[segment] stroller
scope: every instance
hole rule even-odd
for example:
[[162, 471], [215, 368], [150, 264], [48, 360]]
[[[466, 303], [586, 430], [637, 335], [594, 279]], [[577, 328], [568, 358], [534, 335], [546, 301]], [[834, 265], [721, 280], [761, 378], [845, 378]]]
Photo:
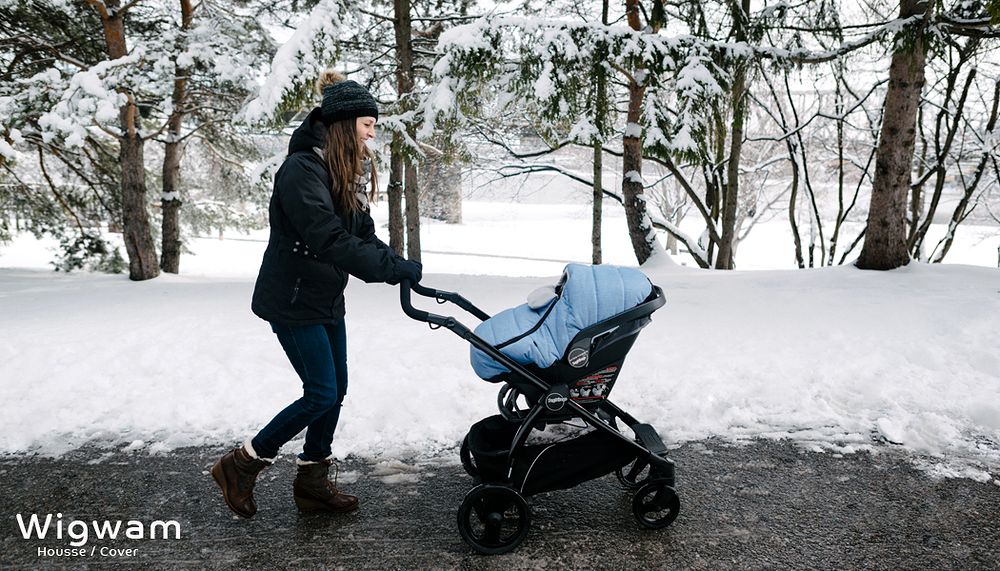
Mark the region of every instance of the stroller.
[[[442, 303], [451, 302], [485, 322], [476, 331], [481, 331], [491, 317], [457, 293], [437, 290], [403, 281], [400, 295], [403, 311], [413, 319], [429, 323], [432, 329], [446, 327], [473, 345], [473, 366], [487, 381], [501, 383], [498, 399], [499, 415], [490, 416], [472, 425], [460, 448], [462, 466], [477, 484], [467, 493], [458, 511], [458, 527], [463, 540], [482, 554], [501, 554], [515, 549], [527, 536], [531, 516], [525, 497], [544, 492], [571, 488], [581, 483], [615, 472], [622, 486], [633, 493], [632, 511], [640, 526], [656, 530], [671, 525], [679, 511], [679, 499], [675, 489], [675, 469], [663, 441], [651, 425], [641, 423], [608, 400], [624, 360], [642, 328], [650, 322], [650, 315], [666, 303], [661, 289], [642, 277], [649, 292], [638, 304], [578, 330], [553, 362], [532, 363], [515, 360], [511, 346], [534, 335], [559, 312], [552, 310], [566, 291], [562, 288], [574, 264], [569, 265], [555, 296], [538, 322], [519, 335], [493, 344], [452, 318], [416, 309], [411, 304], [411, 291]], [[527, 443], [532, 432], [573, 421], [582, 421], [590, 431], [568, 439], [538, 444]]]

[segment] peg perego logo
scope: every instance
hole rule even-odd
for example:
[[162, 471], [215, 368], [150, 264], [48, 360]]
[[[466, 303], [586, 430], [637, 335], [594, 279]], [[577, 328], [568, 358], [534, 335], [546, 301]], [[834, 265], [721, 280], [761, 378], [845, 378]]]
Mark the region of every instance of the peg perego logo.
[[551, 393], [546, 396], [545, 403], [546, 407], [550, 410], [555, 411], [562, 409], [565, 404], [568, 398], [558, 393]]
[[50, 557], [98, 555], [105, 557], [135, 556], [138, 550], [134, 548], [115, 548], [106, 546], [86, 548], [91, 540], [110, 540], [125, 539], [129, 540], [180, 539], [181, 533], [180, 523], [173, 520], [162, 521], [158, 520], [147, 523], [135, 520], [118, 520], [88, 521], [76, 520], [64, 521], [62, 513], [40, 516], [35, 513], [26, 518], [21, 514], [15, 515], [23, 540], [44, 540], [50, 537], [59, 540], [69, 539], [69, 548], [38, 547], [38, 555]]
[[570, 352], [568, 360], [571, 366], [575, 368], [580, 368], [585, 366], [589, 360], [589, 351], [584, 348], [575, 348]]

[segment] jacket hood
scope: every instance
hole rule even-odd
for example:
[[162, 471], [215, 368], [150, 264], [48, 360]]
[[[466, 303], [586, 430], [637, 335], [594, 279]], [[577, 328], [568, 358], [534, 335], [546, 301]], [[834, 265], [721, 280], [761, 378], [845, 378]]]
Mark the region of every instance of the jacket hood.
[[289, 142], [288, 151], [289, 155], [302, 151], [312, 151], [313, 147], [323, 148], [326, 143], [326, 132], [327, 128], [322, 119], [321, 107], [313, 109], [301, 124], [294, 131]]

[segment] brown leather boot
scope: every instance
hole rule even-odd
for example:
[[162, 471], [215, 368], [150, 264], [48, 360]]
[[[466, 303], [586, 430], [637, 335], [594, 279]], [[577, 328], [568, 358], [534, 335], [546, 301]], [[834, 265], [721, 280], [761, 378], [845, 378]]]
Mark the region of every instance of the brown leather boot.
[[328, 479], [328, 471], [334, 461], [328, 459], [317, 463], [300, 464], [293, 486], [294, 500], [300, 511], [307, 512], [323, 511], [337, 513], [349, 512], [357, 508], [359, 502], [357, 497], [339, 492], [335, 484]]
[[261, 459], [251, 457], [242, 445], [223, 456], [211, 469], [212, 476], [221, 488], [225, 502], [232, 511], [238, 515], [247, 518], [253, 517], [258, 510], [253, 495], [253, 491], [257, 477], [260, 471], [271, 464]]

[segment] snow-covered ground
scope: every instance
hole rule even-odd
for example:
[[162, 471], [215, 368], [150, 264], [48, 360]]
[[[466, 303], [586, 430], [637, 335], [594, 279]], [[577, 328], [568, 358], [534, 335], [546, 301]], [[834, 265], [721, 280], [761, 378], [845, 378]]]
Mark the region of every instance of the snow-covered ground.
[[[715, 272], [661, 263], [642, 268], [669, 297], [631, 352], [611, 400], [653, 426], [672, 444], [698, 439], [793, 438], [808, 447], [843, 454], [889, 445], [911, 450], [916, 463], [936, 474], [989, 480], [1000, 474], [1000, 273], [996, 267], [997, 229], [971, 228], [948, 258], [971, 265], [912, 265], [894, 272], [865, 272], [849, 266], [791, 271], [791, 245], [779, 221], [756, 228], [741, 248], [741, 266], [771, 270]], [[120, 445], [155, 453], [186, 445], [234, 443], [250, 435], [299, 394], [299, 382], [266, 323], [249, 313], [249, 301], [265, 235], [193, 239], [180, 274], [134, 284], [122, 276], [49, 271], [47, 244], [22, 235], [0, 253], [0, 452], [59, 454], [84, 444]], [[407, 319], [399, 309], [397, 288], [353, 281], [347, 290], [351, 386], [333, 452], [388, 459], [437, 453], [454, 447], [472, 422], [495, 412], [496, 386], [478, 380], [468, 364], [468, 346], [455, 335]], [[425, 285], [459, 292], [490, 313], [521, 303], [536, 286], [553, 283], [567, 261], [589, 261], [589, 206], [467, 201], [464, 225], [424, 223]], [[605, 218], [605, 262], [634, 266], [621, 209], [608, 205]], [[375, 218], [385, 220], [384, 203]]]

